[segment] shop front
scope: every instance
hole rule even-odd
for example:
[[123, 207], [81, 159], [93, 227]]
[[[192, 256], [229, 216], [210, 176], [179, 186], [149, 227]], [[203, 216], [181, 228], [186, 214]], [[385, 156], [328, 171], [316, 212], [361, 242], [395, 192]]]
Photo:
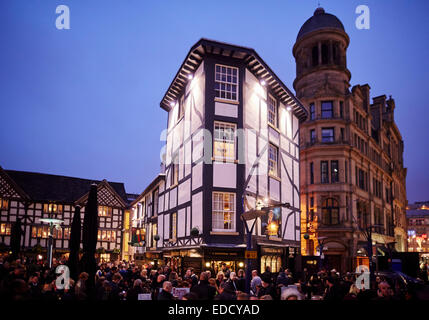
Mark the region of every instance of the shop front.
[[245, 265], [244, 252], [243, 248], [204, 248], [203, 253], [202, 266], [204, 270], [210, 270], [212, 273], [212, 275], [216, 275], [220, 271], [224, 272], [229, 271], [238, 272], [239, 269], [244, 269]]
[[202, 268], [202, 257], [203, 257], [201, 249], [194, 248], [192, 249], [185, 249], [181, 250], [175, 249], [169, 250], [171, 249], [165, 249], [163, 252], [163, 257], [164, 265], [168, 266], [174, 271], [175, 271], [180, 275], [184, 275], [187, 268], [193, 268], [196, 273], [201, 272]]

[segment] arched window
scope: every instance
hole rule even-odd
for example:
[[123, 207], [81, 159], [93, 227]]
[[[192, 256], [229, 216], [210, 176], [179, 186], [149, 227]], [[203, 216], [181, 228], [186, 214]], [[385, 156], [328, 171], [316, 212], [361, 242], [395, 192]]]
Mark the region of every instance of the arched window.
[[317, 45], [312, 48], [312, 64], [313, 66], [317, 66], [318, 64], [318, 47]]
[[328, 225], [334, 225], [339, 224], [339, 210], [338, 201], [332, 198], [327, 198], [329, 199], [325, 199], [322, 205], [322, 218], [323, 224]]
[[329, 56], [328, 49], [328, 45], [326, 44], [322, 44], [321, 50], [322, 52], [322, 64], [328, 64], [328, 54]]

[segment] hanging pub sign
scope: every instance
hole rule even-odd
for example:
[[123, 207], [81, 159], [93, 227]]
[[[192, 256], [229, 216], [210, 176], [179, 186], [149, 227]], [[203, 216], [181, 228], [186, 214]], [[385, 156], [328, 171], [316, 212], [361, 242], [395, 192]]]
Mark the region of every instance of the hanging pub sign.
[[265, 234], [269, 236], [276, 236], [280, 237], [281, 235], [281, 207], [277, 207], [272, 210], [271, 210], [265, 215], [261, 217], [261, 221], [262, 231]]
[[145, 240], [146, 230], [143, 228], [131, 228], [131, 234], [132, 232], [131, 238], [131, 242], [133, 246], [144, 246], [145, 244]]

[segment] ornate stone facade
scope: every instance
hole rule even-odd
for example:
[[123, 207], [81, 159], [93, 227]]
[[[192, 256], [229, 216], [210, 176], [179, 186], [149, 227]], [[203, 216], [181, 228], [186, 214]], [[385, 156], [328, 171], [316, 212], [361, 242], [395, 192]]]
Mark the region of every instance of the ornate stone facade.
[[297, 96], [307, 108], [309, 116], [300, 129], [300, 150], [301, 164], [300, 168], [302, 256], [318, 255], [319, 241], [324, 245], [324, 260], [327, 267], [350, 271], [358, 264], [369, 262], [366, 257], [367, 240], [361, 231], [370, 227], [373, 232], [373, 252], [389, 252], [383, 248], [390, 247], [400, 251], [406, 251], [407, 242], [405, 209], [407, 204], [405, 187], [406, 169], [403, 165], [404, 142], [394, 120], [395, 101], [382, 96], [376, 97], [370, 103], [370, 88], [368, 84], [354, 86], [350, 89], [351, 72], [347, 69], [346, 52], [350, 40], [340, 20], [319, 7], [312, 17], [305, 22], [300, 31], [293, 49], [293, 54], [296, 60], [296, 77], [294, 84]]

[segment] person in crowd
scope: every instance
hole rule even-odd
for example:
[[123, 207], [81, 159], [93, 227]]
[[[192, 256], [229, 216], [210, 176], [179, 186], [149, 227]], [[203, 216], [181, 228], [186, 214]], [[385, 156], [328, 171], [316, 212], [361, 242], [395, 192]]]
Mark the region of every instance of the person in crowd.
[[325, 280], [325, 287], [326, 287], [324, 296], [324, 300], [329, 301], [338, 301], [342, 300], [342, 298], [340, 290], [338, 283], [338, 279], [337, 279], [332, 276], [328, 276]]
[[344, 296], [343, 300], [346, 301], [356, 301], [358, 300], [358, 296], [360, 291], [356, 285], [355, 284], [351, 284], [350, 289], [349, 287], [349, 292]]
[[243, 269], [239, 269], [237, 274], [238, 290], [239, 291], [244, 292], [245, 290], [245, 271]]
[[260, 299], [262, 296], [269, 295], [274, 299], [276, 296], [276, 291], [272, 283], [271, 277], [269, 273], [266, 273], [262, 275], [261, 280], [262, 280], [260, 289], [258, 291], [257, 295]]
[[201, 272], [200, 276], [200, 280], [198, 284], [193, 286], [190, 291], [196, 294], [199, 300], [213, 300], [215, 296], [216, 292], [216, 290], [214, 287], [210, 286], [209, 281], [208, 274], [205, 272]]
[[160, 292], [158, 296], [158, 300], [162, 301], [163, 300], [173, 300], [172, 289], [173, 288], [171, 282], [167, 281], [164, 281], [162, 285], [162, 291]]
[[226, 282], [223, 282], [219, 288], [219, 293], [215, 298], [215, 300], [236, 300], [236, 294]]
[[258, 274], [257, 270], [253, 270], [252, 273], [251, 288], [251, 292], [253, 295], [257, 295], [257, 293], [261, 285], [262, 281]]
[[218, 288], [223, 284], [225, 280], [224, 273], [221, 271], [220, 270], [217, 274], [216, 279], [216, 284]]
[[302, 295], [298, 290], [297, 288], [291, 287], [287, 287], [281, 291], [281, 300], [302, 300]]

